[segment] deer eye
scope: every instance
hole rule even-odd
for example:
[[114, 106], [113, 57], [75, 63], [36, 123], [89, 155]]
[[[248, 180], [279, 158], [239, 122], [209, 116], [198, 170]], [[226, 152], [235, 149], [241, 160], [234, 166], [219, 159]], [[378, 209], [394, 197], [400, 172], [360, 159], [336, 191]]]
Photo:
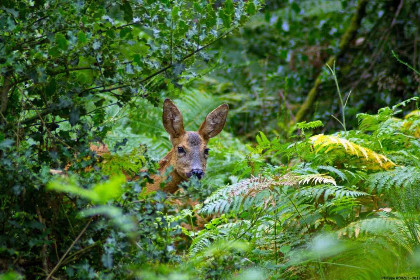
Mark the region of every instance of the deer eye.
[[179, 153], [186, 153], [185, 149], [183, 147], [179, 147], [177, 148], [178, 152]]
[[204, 154], [207, 155], [209, 154], [209, 150], [211, 149], [207, 148], [205, 149], [204, 150]]

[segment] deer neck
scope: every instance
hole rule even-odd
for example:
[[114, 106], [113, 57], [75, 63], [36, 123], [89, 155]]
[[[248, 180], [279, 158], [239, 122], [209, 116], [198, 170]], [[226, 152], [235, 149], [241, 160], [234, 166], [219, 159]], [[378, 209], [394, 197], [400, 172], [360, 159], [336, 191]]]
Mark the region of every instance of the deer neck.
[[178, 185], [185, 180], [179, 175], [174, 168], [169, 175], [172, 179], [167, 183], [163, 189], [160, 187], [161, 183], [167, 180], [167, 177], [165, 177], [165, 173], [166, 173], [168, 168], [172, 166], [173, 167], [175, 162], [174, 153], [174, 148], [168, 152], [166, 156], [160, 160], [159, 165], [159, 175], [153, 175], [151, 176], [155, 183], [146, 185], [147, 192], [150, 192], [159, 190], [163, 190], [164, 192], [173, 193], [178, 190]]

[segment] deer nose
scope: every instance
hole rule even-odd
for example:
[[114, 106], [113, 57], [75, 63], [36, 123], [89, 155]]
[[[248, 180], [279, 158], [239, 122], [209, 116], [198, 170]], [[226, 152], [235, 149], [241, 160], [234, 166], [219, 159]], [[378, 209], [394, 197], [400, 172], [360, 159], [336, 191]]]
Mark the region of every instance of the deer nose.
[[199, 179], [201, 179], [204, 175], [204, 173], [202, 169], [192, 169], [190, 173], [191, 173], [191, 176], [194, 175]]

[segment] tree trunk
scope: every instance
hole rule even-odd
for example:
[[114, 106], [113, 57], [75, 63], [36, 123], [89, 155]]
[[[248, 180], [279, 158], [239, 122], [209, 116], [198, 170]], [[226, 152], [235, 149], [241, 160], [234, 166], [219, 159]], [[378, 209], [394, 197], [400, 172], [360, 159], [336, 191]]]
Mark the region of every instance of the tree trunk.
[[9, 94], [8, 94], [10, 89], [12, 86], [12, 84], [8, 76], [4, 76], [4, 80], [3, 84], [0, 88], [0, 99], [1, 103], [0, 106], [0, 111], [2, 114], [6, 111], [7, 107], [8, 100]]
[[[366, 15], [366, 6], [368, 2], [367, 0], [360, 0], [357, 6], [355, 13], [352, 18], [351, 22], [349, 26], [343, 35], [340, 40], [339, 48], [339, 52], [335, 55], [331, 56], [327, 61], [326, 64], [331, 65], [347, 51], [351, 43], [354, 39], [360, 26], [362, 18]], [[290, 125], [294, 124], [301, 121], [308, 113], [316, 100], [318, 96], [318, 90], [321, 83], [321, 71], [317, 77], [303, 104], [301, 106], [295, 117], [295, 121], [291, 120]]]

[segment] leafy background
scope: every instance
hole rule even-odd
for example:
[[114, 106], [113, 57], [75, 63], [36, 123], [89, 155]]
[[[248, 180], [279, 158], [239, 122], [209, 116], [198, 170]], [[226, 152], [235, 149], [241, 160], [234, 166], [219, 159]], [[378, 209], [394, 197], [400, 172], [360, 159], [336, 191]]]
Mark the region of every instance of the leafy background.
[[[134, 1], [3, 0], [0, 6], [0, 279], [303, 279], [372, 279], [420, 275], [419, 192], [420, 181], [419, 46], [419, 2], [412, 0], [368, 1], [364, 0], [308, 1]], [[171, 196], [160, 191], [146, 196], [143, 190], [158, 167], [157, 163], [172, 147], [161, 123], [161, 105], [165, 98], [172, 98], [183, 114], [187, 129], [196, 130], [208, 112], [222, 103], [229, 103], [230, 113], [224, 131], [209, 143], [211, 150], [206, 177], [201, 181], [193, 180], [183, 184], [181, 192]], [[103, 154], [90, 145], [104, 142], [111, 152]], [[187, 199], [201, 203], [194, 206]]]

